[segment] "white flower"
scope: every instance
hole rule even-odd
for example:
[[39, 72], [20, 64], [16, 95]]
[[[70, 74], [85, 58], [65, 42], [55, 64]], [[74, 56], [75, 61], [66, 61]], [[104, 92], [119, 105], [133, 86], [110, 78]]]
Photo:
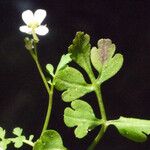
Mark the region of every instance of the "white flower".
[[31, 10], [27, 10], [22, 13], [22, 18], [26, 25], [20, 26], [19, 30], [22, 32], [29, 34], [32, 34], [34, 36], [35, 34], [42, 35], [40, 36], [46, 35], [49, 31], [49, 29], [45, 26], [47, 25], [41, 25], [41, 24], [45, 18], [46, 16], [46, 11], [42, 9], [38, 9], [38, 11], [37, 9], [33, 15], [33, 12]]

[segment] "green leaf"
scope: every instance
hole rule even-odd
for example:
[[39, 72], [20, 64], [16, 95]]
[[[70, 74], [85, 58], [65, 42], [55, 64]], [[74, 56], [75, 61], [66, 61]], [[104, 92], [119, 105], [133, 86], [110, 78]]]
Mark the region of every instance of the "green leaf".
[[13, 134], [14, 134], [18, 136], [21, 136], [23, 130], [21, 128], [17, 127], [15, 129], [14, 127]]
[[67, 55], [62, 55], [62, 56], [59, 63], [57, 67], [57, 71], [61, 70], [62, 69], [67, 66], [68, 63], [72, 61], [71, 57], [70, 59], [70, 54], [65, 54]]
[[91, 50], [91, 60], [92, 64], [96, 70], [100, 73], [102, 68], [102, 65], [100, 57], [100, 53], [99, 49], [98, 49], [95, 47], [94, 46]]
[[150, 133], [150, 120], [146, 120], [142, 119], [132, 118], [121, 117], [117, 120], [115, 120], [109, 121], [109, 126], [110, 124], [115, 126], [116, 126], [116, 127], [119, 131], [120, 134], [125, 137], [136, 142], [143, 142], [147, 139], [147, 135], [149, 135]]
[[11, 142], [10, 139], [7, 139], [5, 138], [6, 132], [1, 126], [0, 129], [0, 148], [3, 148], [1, 149], [6, 150], [7, 149], [7, 145]]
[[29, 141], [32, 141], [34, 137], [34, 135], [30, 135], [29, 137]]
[[17, 148], [23, 147], [22, 146], [25, 139], [26, 139], [25, 136], [19, 136], [10, 140], [15, 144], [13, 145]]
[[48, 64], [47, 63], [46, 68], [50, 75], [54, 76], [54, 68], [52, 64]]
[[33, 150], [67, 150], [63, 145], [63, 143], [61, 137], [58, 132], [57, 132], [54, 130], [48, 130], [44, 132], [40, 138], [41, 139], [38, 139], [33, 148]]
[[5, 138], [6, 131], [1, 127], [0, 128], [0, 138], [3, 139]]
[[88, 134], [88, 131], [92, 130], [92, 129], [101, 124], [101, 120], [100, 120], [96, 118], [92, 108], [88, 103], [81, 100], [76, 100], [72, 102], [71, 105], [72, 108], [68, 107], [65, 109], [64, 114], [64, 120], [65, 124], [69, 127], [73, 127], [77, 126], [75, 130], [75, 134], [77, 138], [82, 138]]
[[4, 140], [0, 141], [0, 148], [3, 148], [1, 149], [6, 150], [7, 149], [7, 145], [11, 143], [12, 142], [8, 139], [2, 139]]
[[84, 32], [77, 32], [72, 45], [70, 45], [68, 49], [69, 53], [71, 53], [71, 58], [79, 65], [88, 73], [90, 73], [92, 71], [90, 61], [90, 52], [91, 46], [89, 42], [90, 42], [90, 36], [88, 34], [84, 34]]
[[102, 67], [102, 71], [99, 79], [99, 83], [102, 83], [107, 80], [113, 76], [119, 71], [122, 66], [123, 62], [123, 56], [120, 54], [116, 54], [113, 58], [109, 59], [111, 60], [109, 61]]
[[92, 85], [87, 84], [85, 80], [84, 79], [83, 75], [77, 70], [71, 67], [66, 67], [65, 69], [61, 70], [56, 74], [55, 79], [55, 86], [58, 90], [62, 91], [66, 91], [62, 94], [62, 98], [65, 102], [69, 102], [74, 100], [80, 97], [85, 95], [85, 94], [90, 92], [94, 89], [90, 86]]
[[94, 47], [92, 48], [91, 53], [91, 61], [95, 69], [99, 72], [99, 76], [98, 81], [100, 84], [107, 80], [113, 76], [119, 71], [122, 66], [123, 62], [123, 56], [121, 54], [117, 54], [113, 57], [116, 48], [115, 43], [114, 45], [110, 39], [100, 39], [98, 42], [98, 48]]
[[17, 136], [18, 137], [12, 138], [11, 139], [11, 140], [14, 144], [15, 147], [18, 148], [22, 147], [23, 143], [23, 142], [26, 138], [26, 137], [22, 135], [23, 129], [22, 129], [18, 127], [16, 127], [15, 129], [14, 127], [13, 134]]
[[94, 47], [92, 48], [91, 53], [91, 60], [93, 65], [98, 72], [101, 73], [102, 67], [105, 64], [111, 59], [114, 53], [116, 48], [115, 46], [110, 39], [100, 39], [98, 42], [98, 48]]

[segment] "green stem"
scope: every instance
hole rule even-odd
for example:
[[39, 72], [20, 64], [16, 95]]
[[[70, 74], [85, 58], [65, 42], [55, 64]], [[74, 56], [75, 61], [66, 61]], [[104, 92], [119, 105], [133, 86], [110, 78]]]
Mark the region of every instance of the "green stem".
[[40, 64], [38, 58], [36, 46], [36, 43], [34, 43], [34, 51], [30, 51], [30, 53], [35, 62], [38, 69], [38, 70], [43, 82], [49, 97], [48, 106], [45, 120], [42, 131], [41, 136], [43, 132], [47, 129], [49, 122], [51, 114], [52, 107], [53, 101], [53, 94], [54, 86], [52, 83], [51, 88], [50, 88], [48, 84], [45, 76], [43, 72]]
[[98, 134], [95, 139], [94, 139], [92, 143], [88, 148], [88, 150], [94, 150], [94, 149], [99, 142], [100, 140], [103, 136], [107, 128], [105, 125], [102, 125], [102, 126]]
[[102, 98], [101, 90], [99, 85], [97, 86], [96, 87], [95, 92], [97, 97], [100, 110], [100, 113], [102, 118], [105, 123], [107, 119], [106, 114], [105, 108], [104, 105]]
[[91, 65], [90, 68], [86, 70], [87, 73], [92, 83], [95, 81], [95, 76], [92, 70]]
[[48, 84], [45, 76], [41, 68], [41, 66], [37, 57], [36, 56], [35, 62], [37, 66], [38, 70], [40, 74], [44, 84], [48, 94], [50, 95], [50, 88]]
[[51, 85], [51, 89], [50, 89], [46, 79], [44, 75], [39, 62], [37, 58], [35, 61], [40, 74], [46, 89], [49, 96], [48, 106], [45, 120], [42, 131], [41, 136], [43, 132], [47, 129], [49, 122], [51, 114], [52, 107], [53, 101], [53, 93], [54, 87], [55, 86]]
[[22, 141], [28, 145], [32, 146], [33, 148], [34, 144], [32, 141], [25, 140]]
[[44, 124], [42, 131], [42, 133], [47, 129], [50, 118], [51, 114], [52, 107], [53, 99], [53, 94], [54, 86], [52, 83], [51, 88], [49, 95], [49, 102], [48, 106], [47, 113]]
[[106, 123], [107, 119], [105, 109], [103, 102], [102, 97], [100, 86], [96, 85], [95, 88], [95, 92], [97, 97], [100, 110], [101, 117], [103, 121], [102, 127], [101, 128], [98, 134], [95, 138], [92, 143], [89, 147], [88, 150], [94, 150], [94, 149], [99, 142], [103, 136], [107, 128]]

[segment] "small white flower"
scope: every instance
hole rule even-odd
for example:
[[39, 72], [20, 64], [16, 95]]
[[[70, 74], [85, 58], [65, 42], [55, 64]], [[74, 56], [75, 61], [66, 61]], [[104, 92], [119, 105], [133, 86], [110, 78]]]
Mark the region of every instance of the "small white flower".
[[46, 11], [42, 9], [38, 9], [38, 11], [37, 9], [33, 15], [33, 12], [31, 10], [27, 10], [22, 13], [22, 18], [26, 25], [20, 26], [19, 30], [22, 32], [29, 34], [32, 34], [34, 37], [34, 34], [37, 34], [42, 36], [47, 34], [49, 31], [49, 29], [45, 26], [47, 25], [41, 25], [41, 24], [45, 18], [46, 16]]

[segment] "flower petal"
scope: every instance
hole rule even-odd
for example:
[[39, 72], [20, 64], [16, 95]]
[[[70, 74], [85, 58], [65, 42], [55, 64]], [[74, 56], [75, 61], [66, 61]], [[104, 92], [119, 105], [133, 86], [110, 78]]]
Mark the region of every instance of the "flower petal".
[[39, 9], [35, 11], [34, 16], [34, 20], [38, 22], [40, 25], [45, 18], [46, 16], [46, 11], [42, 9]]
[[19, 30], [22, 32], [29, 34], [33, 33], [32, 32], [32, 29], [27, 26], [23, 25], [24, 26], [20, 26]]
[[49, 29], [44, 25], [43, 25], [39, 26], [39, 27], [35, 29], [35, 31], [37, 34], [42, 36], [47, 34], [49, 31]]
[[22, 18], [24, 22], [28, 25], [29, 23], [33, 21], [33, 12], [31, 10], [27, 10], [22, 13]]

